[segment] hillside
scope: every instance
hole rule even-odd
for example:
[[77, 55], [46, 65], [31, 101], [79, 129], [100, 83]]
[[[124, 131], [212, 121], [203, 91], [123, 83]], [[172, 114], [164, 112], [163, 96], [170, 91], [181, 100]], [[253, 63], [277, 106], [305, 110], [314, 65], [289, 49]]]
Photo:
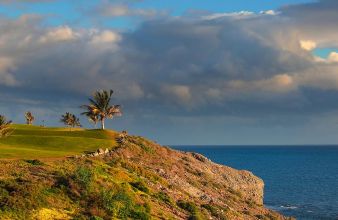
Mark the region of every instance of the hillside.
[[[263, 181], [248, 171], [240, 171], [224, 166], [213, 163], [202, 155], [177, 151], [159, 145], [144, 138], [135, 136], [127, 136], [116, 143], [115, 139], [119, 134], [111, 131], [107, 132], [79, 130], [70, 132], [63, 129], [45, 129], [43, 135], [39, 134], [39, 128], [35, 127], [31, 129], [24, 126], [16, 126], [16, 133], [7, 139], [1, 140], [2, 148], [0, 154], [4, 159], [8, 153], [13, 158], [26, 158], [26, 150], [20, 151], [27, 147], [28, 152], [33, 152], [37, 149], [43, 152], [43, 160], [31, 153], [29, 157], [40, 160], [0, 160], [0, 219], [146, 219], [277, 219], [287, 219], [277, 213], [267, 209], [263, 205]], [[82, 150], [96, 149], [104, 143], [114, 145], [109, 152], [95, 157], [84, 156], [74, 157], [80, 155]], [[47, 155], [55, 157], [58, 150], [57, 143], [63, 155], [75, 154], [73, 158], [61, 158], [57, 160], [48, 160]], [[35, 137], [34, 141], [23, 138]], [[2, 149], [9, 149], [4, 155]], [[56, 144], [53, 140], [60, 138]], [[14, 143], [19, 143], [19, 147]]]

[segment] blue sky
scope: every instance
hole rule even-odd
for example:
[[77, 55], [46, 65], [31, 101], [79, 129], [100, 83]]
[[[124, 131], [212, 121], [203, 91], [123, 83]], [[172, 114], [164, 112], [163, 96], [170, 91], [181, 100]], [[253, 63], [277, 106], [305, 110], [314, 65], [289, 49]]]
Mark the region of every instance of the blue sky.
[[[252, 0], [216, 1], [188, 0], [184, 1], [134, 0], [114, 1], [104, 0], [80, 1], [32, 0], [23, 2], [18, 0], [0, 0], [0, 113], [17, 123], [24, 123], [23, 113], [28, 110], [34, 112], [38, 125], [43, 119], [48, 126], [60, 126], [59, 116], [67, 111], [80, 115], [82, 109], [78, 109], [96, 89], [114, 89], [114, 104], [122, 104], [124, 116], [107, 122], [107, 127], [149, 137], [165, 144], [338, 144], [338, 114], [338, 12], [338, 0], [299, 1], [295, 0]], [[79, 116], [84, 127], [93, 127], [85, 117]]]
[[[35, 14], [47, 16], [45, 22], [49, 25], [54, 25], [71, 24], [79, 26], [88, 27], [93, 26], [93, 23], [89, 20], [93, 19], [84, 12], [90, 13], [90, 10], [102, 2], [119, 5], [122, 4], [126, 4], [135, 9], [150, 9], [167, 11], [170, 15], [179, 16], [192, 10], [198, 10], [218, 13], [244, 11], [258, 12], [268, 10], [274, 10], [286, 5], [303, 3], [312, 1], [308, 0], [276, 0], [272, 1], [258, 0], [250, 0], [252, 1], [242, 0], [223, 1], [217, 0], [204, 1], [202, 0], [187, 0], [181, 1], [177, 0], [169, 1], [158, 0], [128, 1], [108, 1], [94, 0], [88, 1], [76, 0], [72, 1], [62, 0], [58, 1], [32, 2], [28, 4], [24, 3], [5, 4], [0, 7], [1, 14], [15, 18], [23, 14]], [[107, 19], [103, 22], [104, 25], [109, 27], [122, 29], [134, 28], [134, 23], [131, 18], [127, 16], [123, 16], [123, 17]]]

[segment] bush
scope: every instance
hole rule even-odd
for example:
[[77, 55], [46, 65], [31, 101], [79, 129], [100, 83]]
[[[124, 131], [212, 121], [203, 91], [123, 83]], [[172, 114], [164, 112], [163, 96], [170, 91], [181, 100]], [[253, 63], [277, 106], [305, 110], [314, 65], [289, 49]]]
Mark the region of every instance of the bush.
[[180, 199], [177, 203], [178, 206], [183, 209], [189, 212], [190, 213], [196, 213], [198, 211], [197, 207], [194, 203], [190, 202], [186, 202], [181, 200]]
[[101, 217], [95, 216], [91, 216], [89, 220], [103, 220]]
[[33, 160], [25, 160], [25, 162], [26, 162], [33, 165], [44, 165], [44, 163], [39, 160], [35, 159]]
[[134, 205], [131, 197], [123, 190], [119, 190], [119, 191], [115, 193], [105, 190], [101, 192], [103, 207], [110, 212], [113, 216], [121, 218], [125, 218], [129, 216]]
[[187, 202], [180, 200], [178, 202], [177, 200], [177, 205], [181, 208], [189, 212], [190, 213], [189, 220], [201, 220], [203, 219], [200, 213], [198, 208], [195, 204], [191, 202]]
[[209, 211], [212, 216], [216, 217], [216, 218], [221, 220], [225, 220], [227, 219], [225, 215], [225, 212], [223, 212], [228, 210], [228, 208], [226, 208], [215, 206], [208, 204], [203, 204], [201, 207]]
[[134, 211], [134, 209], [131, 213], [130, 218], [132, 219], [143, 220], [147, 220], [151, 219], [150, 214], [146, 212], [141, 210], [139, 211]]
[[148, 188], [143, 182], [139, 181], [140, 182], [134, 182], [130, 183], [130, 185], [139, 190], [145, 193], [149, 193], [149, 189]]
[[79, 167], [75, 172], [73, 176], [73, 179], [82, 186], [86, 188], [88, 188], [93, 178], [93, 172], [89, 169], [85, 167]]
[[172, 199], [164, 192], [160, 192], [156, 194], [155, 193], [154, 197], [157, 198], [162, 201], [169, 205], [172, 205], [173, 203]]

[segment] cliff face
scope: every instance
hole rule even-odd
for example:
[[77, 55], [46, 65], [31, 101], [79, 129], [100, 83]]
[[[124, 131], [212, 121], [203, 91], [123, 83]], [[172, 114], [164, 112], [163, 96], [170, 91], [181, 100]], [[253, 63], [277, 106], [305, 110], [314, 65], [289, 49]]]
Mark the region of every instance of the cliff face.
[[114, 217], [118, 219], [242, 219], [287, 219], [277, 213], [267, 209], [263, 205], [263, 181], [250, 172], [237, 170], [214, 163], [200, 154], [180, 152], [164, 147], [140, 137], [127, 136], [120, 142], [120, 146], [109, 151], [100, 156], [92, 157], [85, 156], [78, 158], [49, 161], [1, 161], [0, 180], [0, 219], [89, 219], [110, 219]]
[[[210, 160], [202, 155], [196, 153], [182, 152], [158, 145], [139, 137], [131, 137], [128, 142], [127, 147], [123, 147], [118, 149], [114, 152], [113, 156], [117, 158], [125, 158], [156, 173], [165, 179], [171, 184], [185, 192], [191, 197], [204, 200], [208, 202], [221, 201], [227, 196], [226, 192], [230, 190], [236, 194], [240, 195], [242, 199], [259, 205], [263, 205], [263, 194], [264, 182], [259, 178], [255, 176], [250, 172], [246, 171], [241, 171], [225, 166], [214, 163]], [[138, 146], [151, 147], [151, 153], [141, 148]]]
[[[113, 151], [111, 155], [113, 159], [127, 161], [138, 167], [142, 167], [150, 172], [155, 173], [163, 179], [166, 184], [156, 183], [150, 183], [151, 187], [170, 196], [173, 201], [191, 201], [199, 207], [203, 207], [200, 213], [204, 212], [204, 218], [215, 219], [284, 219], [286, 218], [270, 210], [265, 209], [263, 205], [263, 196], [264, 184], [263, 180], [257, 177], [248, 171], [242, 170], [238, 170], [225, 166], [217, 164], [200, 154], [191, 152], [183, 152], [164, 147], [140, 137], [127, 137], [124, 144], [119, 148]], [[185, 219], [189, 216], [187, 216], [172, 207], [171, 211], [176, 214], [175, 219]], [[204, 209], [209, 205], [212, 207], [213, 211]]]

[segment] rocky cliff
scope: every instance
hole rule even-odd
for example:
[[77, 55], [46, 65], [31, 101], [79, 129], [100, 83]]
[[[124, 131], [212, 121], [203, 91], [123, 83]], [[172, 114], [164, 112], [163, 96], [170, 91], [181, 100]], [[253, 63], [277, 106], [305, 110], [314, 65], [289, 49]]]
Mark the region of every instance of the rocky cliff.
[[256, 219], [288, 219], [273, 211], [266, 209], [263, 204], [263, 181], [250, 172], [237, 170], [214, 163], [202, 155], [195, 153], [180, 152], [157, 144], [141, 137], [129, 136], [123, 136], [122, 140], [118, 140], [119, 146], [99, 155], [76, 157], [71, 159], [39, 161], [1, 161], [0, 180], [0, 219], [113, 219]]

